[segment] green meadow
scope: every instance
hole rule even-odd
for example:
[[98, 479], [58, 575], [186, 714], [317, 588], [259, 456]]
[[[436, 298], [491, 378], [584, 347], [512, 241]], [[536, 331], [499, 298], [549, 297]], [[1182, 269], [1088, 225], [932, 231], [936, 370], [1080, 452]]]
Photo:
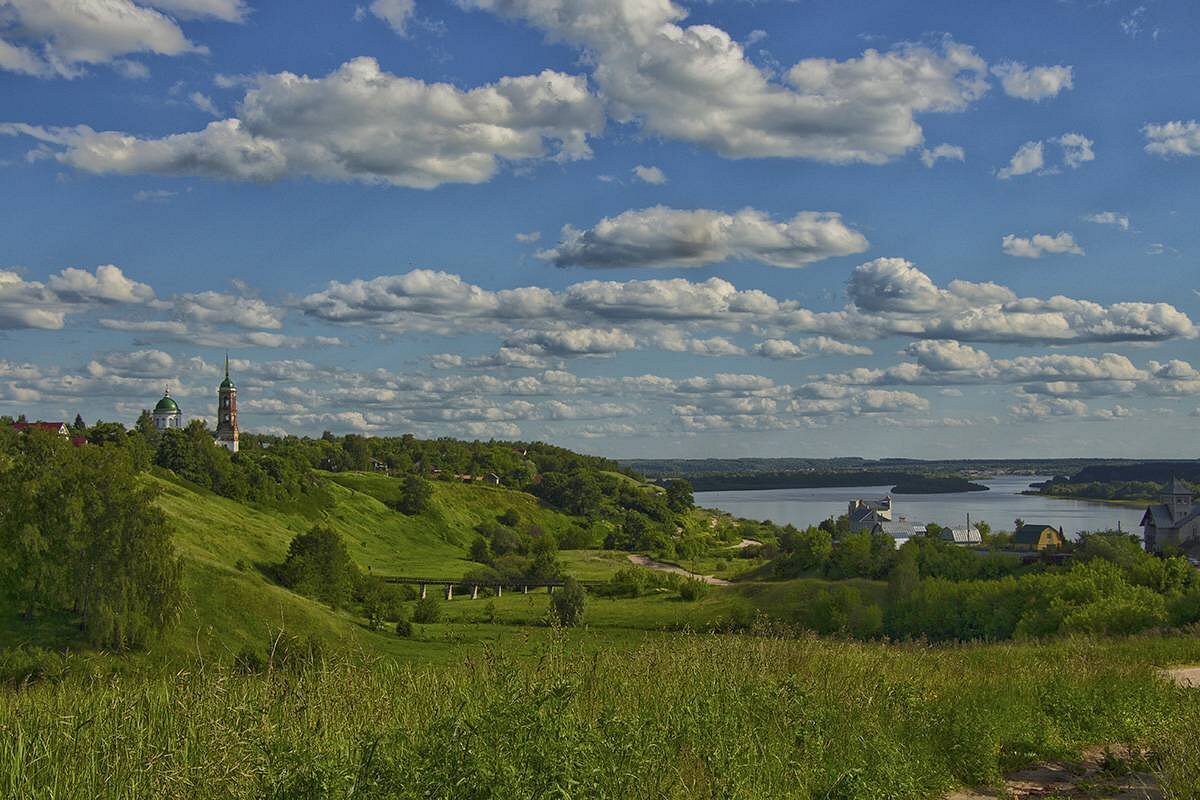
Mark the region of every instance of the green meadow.
[[[931, 798], [963, 785], [996, 784], [1005, 770], [1107, 744], [1135, 746], [1172, 798], [1198, 797], [1200, 776], [1183, 743], [1200, 740], [1200, 692], [1178, 688], [1158, 675], [1161, 667], [1200, 662], [1200, 637], [1182, 631], [1123, 638], [1071, 637], [1039, 642], [928, 645], [816, 637], [779, 623], [802, 616], [817, 589], [837, 586], [880, 601], [889, 585], [869, 580], [738, 581], [688, 602], [666, 581], [635, 597], [588, 596], [583, 626], [563, 630], [552, 625], [546, 589], [441, 601], [438, 622], [414, 625], [408, 638], [282, 588], [268, 569], [286, 556], [291, 539], [319, 521], [340, 533], [354, 562], [373, 574], [454, 577], [478, 566], [468, 555], [476, 526], [512, 510], [524, 521], [560, 536], [581, 523], [520, 492], [489, 486], [435, 481], [427, 509], [411, 516], [394, 511], [398, 481], [369, 473], [326, 474], [333, 503], [320, 509], [255, 507], [217, 496], [160, 470], [144, 476], [156, 486], [184, 564], [185, 599], [180, 620], [147, 649], [117, 656], [87, 649], [67, 618], [45, 615], [31, 624], [3, 614], [0, 703], [0, 796], [8, 798], [552, 798]], [[629, 567], [628, 553], [592, 549], [559, 551], [562, 571], [585, 581], [607, 580]], [[710, 572], [721, 561], [730, 577], [763, 564], [720, 545], [692, 560]]]

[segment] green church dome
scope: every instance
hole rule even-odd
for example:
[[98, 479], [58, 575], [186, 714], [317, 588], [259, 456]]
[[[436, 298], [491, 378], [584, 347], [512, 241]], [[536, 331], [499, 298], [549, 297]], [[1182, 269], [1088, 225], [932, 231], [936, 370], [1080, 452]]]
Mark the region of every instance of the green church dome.
[[221, 383], [219, 389], [224, 390], [229, 389], [236, 390], [236, 387], [229, 374], [229, 360], [228, 353], [226, 353], [225, 362], [225, 374], [224, 379]]
[[163, 398], [159, 400], [154, 409], [154, 414], [171, 414], [180, 413], [179, 405], [169, 396], [169, 393], [164, 393]]

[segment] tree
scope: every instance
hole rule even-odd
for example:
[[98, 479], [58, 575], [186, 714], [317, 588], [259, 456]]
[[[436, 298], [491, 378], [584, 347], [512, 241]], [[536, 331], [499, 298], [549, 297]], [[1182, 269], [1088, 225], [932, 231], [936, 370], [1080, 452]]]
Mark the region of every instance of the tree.
[[72, 432], [77, 436], [85, 436], [87, 431], [87, 426], [81, 415], [78, 412], [72, 425]]
[[494, 559], [494, 554], [492, 550], [490, 542], [485, 538], [481, 536], [476, 538], [472, 544], [470, 551], [471, 560], [477, 562], [490, 565]]
[[584, 615], [586, 596], [583, 588], [575, 578], [567, 577], [562, 588], [558, 591], [552, 594], [550, 603], [552, 615], [559, 625], [566, 627], [572, 627], [581, 623]]
[[440, 619], [441, 607], [439, 601], [435, 598], [430, 596], [420, 599], [415, 605], [412, 616], [412, 621], [417, 623], [426, 624], [436, 623]]
[[328, 527], [317, 525], [307, 532], [297, 535], [291, 542], [286, 560], [279, 568], [278, 572], [281, 583], [292, 590], [318, 599], [335, 609], [344, 605], [350, 597], [358, 572], [339, 533]]
[[429, 482], [417, 475], [411, 474], [402, 479], [401, 492], [396, 504], [396, 509], [407, 515], [415, 515], [424, 512], [428, 507], [433, 492]]
[[181, 600], [181, 563], [175, 553], [164, 513], [153, 505], [154, 491], [139, 482], [134, 458], [128, 448], [114, 445], [75, 448], [56, 434], [32, 430], [20, 438], [12, 464], [0, 474], [0, 581], [18, 598], [24, 618], [31, 619], [39, 608], [74, 611], [87, 638], [95, 645], [119, 649], [142, 645], [174, 620]]
[[691, 483], [684, 479], [673, 479], [666, 485], [666, 497], [667, 503], [671, 510], [677, 513], [683, 513], [689, 510], [694, 506], [693, 489]]

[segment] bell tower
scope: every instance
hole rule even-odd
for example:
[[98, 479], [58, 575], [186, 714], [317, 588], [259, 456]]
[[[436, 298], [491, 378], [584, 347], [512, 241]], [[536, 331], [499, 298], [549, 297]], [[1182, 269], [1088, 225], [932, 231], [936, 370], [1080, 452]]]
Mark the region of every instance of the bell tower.
[[218, 421], [216, 431], [216, 444], [234, 453], [238, 453], [237, 392], [236, 386], [230, 378], [229, 369], [229, 358], [227, 352], [225, 360], [225, 376], [219, 387], [218, 396]]

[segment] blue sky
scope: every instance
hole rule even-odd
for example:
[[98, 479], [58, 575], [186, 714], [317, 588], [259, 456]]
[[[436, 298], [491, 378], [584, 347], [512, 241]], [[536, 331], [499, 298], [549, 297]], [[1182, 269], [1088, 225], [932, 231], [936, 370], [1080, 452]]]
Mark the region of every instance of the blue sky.
[[1197, 179], [1200, 175], [1199, 9], [1190, 2], [836, 3], [832, 2], [672, 3], [665, 0], [395, 0], [268, 3], [261, 0], [0, 0], [0, 413], [131, 420], [169, 385], [188, 416], [212, 418], [220, 359], [230, 350], [247, 430], [542, 439], [612, 456], [1191, 456], [1200, 409]]

